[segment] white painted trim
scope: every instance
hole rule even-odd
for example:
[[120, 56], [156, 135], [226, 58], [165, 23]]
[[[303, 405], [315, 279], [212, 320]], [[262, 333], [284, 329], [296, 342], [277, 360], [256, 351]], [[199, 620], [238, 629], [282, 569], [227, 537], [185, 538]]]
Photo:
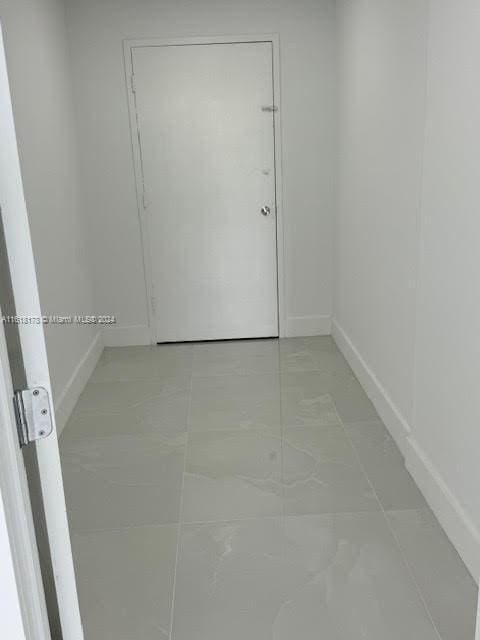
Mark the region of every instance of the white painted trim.
[[286, 337], [318, 336], [331, 335], [332, 321], [330, 316], [326, 315], [319, 316], [287, 317]]
[[432, 462], [413, 436], [411, 427], [379, 380], [339, 323], [334, 319], [332, 323], [332, 336], [371, 400], [387, 428], [405, 457], [405, 464], [443, 528], [475, 579], [480, 575], [480, 533], [477, 529]]
[[354, 372], [401, 451], [405, 456], [406, 450], [406, 439], [411, 433], [410, 425], [371, 368], [336, 319], [332, 321], [332, 335], [336, 343]]
[[129, 325], [124, 326], [114, 326], [104, 327], [102, 331], [104, 346], [109, 347], [134, 346], [147, 345], [152, 343], [150, 331], [150, 327], [146, 325]]
[[[476, 629], [475, 640], [480, 640], [480, 595], [478, 601], [477, 616], [477, 620]], [[480, 583], [480, 580], [476, 582]]]
[[[149, 338], [148, 343], [156, 344], [156, 330], [155, 313], [150, 302], [153, 297], [153, 281], [151, 267], [148, 226], [148, 216], [142, 202], [143, 182], [141, 160], [136, 119], [135, 95], [132, 90], [131, 81], [133, 70], [131, 49], [135, 47], [192, 45], [197, 44], [227, 44], [257, 42], [272, 42], [273, 70], [273, 87], [275, 104], [280, 107], [274, 115], [275, 131], [275, 177], [276, 211], [277, 261], [279, 337], [284, 337], [288, 335], [286, 308], [285, 243], [282, 133], [281, 104], [280, 40], [278, 34], [251, 34], [249, 35], [207, 36], [166, 38], [145, 38], [127, 39], [123, 40], [124, 52], [125, 78], [130, 119], [130, 128], [137, 201], [137, 206], [142, 245]], [[111, 345], [104, 342], [108, 346], [120, 346], [120, 344]]]
[[[28, 640], [50, 640], [50, 631], [36, 538], [24, 461], [19, 449], [12, 399], [13, 393], [11, 374], [3, 323], [0, 327], [0, 437], [2, 444], [0, 448], [0, 488], [1, 498], [7, 523], [10, 550], [12, 557], [16, 579], [16, 584], [23, 620], [25, 635]], [[9, 637], [0, 630], [0, 637]], [[0, 43], [0, 58], [2, 52]]]
[[101, 332], [98, 332], [80, 361], [75, 367], [71, 376], [62, 391], [54, 401], [55, 408], [57, 431], [58, 436], [60, 436], [72, 412], [100, 357], [103, 350], [103, 341]]
[[480, 533], [435, 466], [415, 438], [411, 436], [407, 440], [406, 465], [432, 510], [440, 522], [446, 533], [459, 553], [475, 580], [480, 576]]
[[7, 520], [4, 508], [1, 485], [0, 487], [0, 632], [4, 638], [8, 638], [8, 640], [28, 640], [22, 616], [21, 598], [20, 591], [15, 574], [14, 565], [14, 555], [7, 526]]

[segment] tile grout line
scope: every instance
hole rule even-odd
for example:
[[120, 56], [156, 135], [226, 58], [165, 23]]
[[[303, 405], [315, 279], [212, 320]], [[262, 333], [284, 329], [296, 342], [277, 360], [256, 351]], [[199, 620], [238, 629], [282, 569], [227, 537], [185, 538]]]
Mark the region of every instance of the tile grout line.
[[194, 353], [192, 349], [192, 356], [190, 380], [190, 385], [188, 403], [186, 421], [185, 448], [182, 475], [180, 497], [178, 525], [177, 526], [177, 545], [176, 549], [174, 571], [171, 598], [169, 640], [172, 640], [174, 623], [175, 600], [176, 596], [177, 570], [179, 561], [181, 546], [181, 540], [183, 529], [183, 504], [185, 479], [189, 438], [189, 430], [190, 424], [193, 389], [193, 361]]
[[386, 512], [375, 488], [372, 483], [353, 440], [347, 430], [338, 412], [334, 398], [331, 399], [345, 435], [353, 450], [359, 465], [366, 479], [371, 488], [380, 507], [381, 513], [385, 522], [387, 529], [392, 537], [401, 557], [408, 574], [410, 577], [417, 593], [428, 617], [437, 636], [438, 640], [442, 640], [441, 635], [433, 619], [432, 615], [417, 581], [415, 577], [410, 564], [391, 525]]
[[[127, 525], [118, 527], [99, 529], [82, 529], [72, 530], [72, 534], [79, 537], [98, 534], [111, 533], [120, 533], [124, 531], [152, 528], [152, 529], [173, 528], [178, 529], [180, 521], [165, 523], [154, 523], [135, 525]], [[258, 521], [268, 521], [281, 519], [283, 515], [252, 516], [224, 518], [213, 520], [199, 520], [185, 521], [181, 524], [188, 526], [221, 525], [225, 524]], [[314, 517], [319, 517], [367, 515], [374, 513], [381, 513], [381, 510], [373, 512], [369, 511], [348, 510], [340, 511], [324, 511], [316, 513], [304, 513], [285, 515], [285, 519], [298, 519]], [[419, 509], [405, 509], [401, 510], [388, 510], [387, 513], [406, 511], [416, 511]]]
[[284, 416], [284, 407], [282, 387], [281, 353], [280, 344], [280, 338], [277, 342], [278, 364], [278, 371], [275, 373], [278, 380], [279, 408], [280, 432], [280, 477], [281, 499], [281, 518], [282, 530], [285, 526], [286, 512], [286, 500], [284, 476], [285, 462], [285, 446], [284, 439], [285, 435]]
[[307, 369], [302, 369], [298, 368], [293, 369], [283, 368], [280, 365], [279, 368], [266, 371], [256, 370], [252, 370], [248, 371], [244, 370], [240, 371], [233, 371], [214, 374], [194, 375], [193, 380], [202, 380], [212, 378], [236, 377], [263, 376], [290, 375], [310, 373], [316, 373], [334, 377], [335, 376], [340, 376], [354, 377], [358, 382], [358, 379], [355, 375], [352, 370], [348, 371], [328, 371], [321, 367], [314, 367]]

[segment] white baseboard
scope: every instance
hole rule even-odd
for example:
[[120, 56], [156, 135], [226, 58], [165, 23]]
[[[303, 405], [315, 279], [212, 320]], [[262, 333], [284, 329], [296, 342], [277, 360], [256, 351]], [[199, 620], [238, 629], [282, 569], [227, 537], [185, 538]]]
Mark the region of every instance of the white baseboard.
[[332, 335], [336, 343], [359, 380], [383, 421], [403, 454], [406, 455], [406, 440], [411, 432], [410, 425], [372, 370], [335, 318], [332, 323]]
[[432, 510], [440, 522], [443, 528], [457, 550], [473, 577], [477, 582], [480, 575], [480, 533], [425, 452], [412, 435], [407, 441], [408, 445], [406, 459], [406, 465]]
[[313, 316], [291, 317], [287, 317], [286, 336], [284, 337], [298, 337], [324, 335], [330, 335], [331, 331], [331, 317], [326, 315], [322, 316]]
[[80, 396], [98, 361], [103, 350], [103, 342], [101, 333], [98, 332], [80, 361], [75, 368], [69, 380], [55, 402], [55, 412], [57, 432], [58, 436], [61, 434]]
[[148, 326], [140, 325], [133, 325], [129, 326], [114, 326], [104, 327], [102, 332], [104, 345], [108, 347], [135, 346], [147, 345], [151, 344], [150, 330]]
[[393, 438], [394, 438], [405, 457], [405, 464], [443, 528], [476, 581], [480, 575], [480, 534], [465, 511], [425, 452], [414, 438], [411, 427], [370, 367], [335, 318], [332, 323], [332, 336], [359, 380]]

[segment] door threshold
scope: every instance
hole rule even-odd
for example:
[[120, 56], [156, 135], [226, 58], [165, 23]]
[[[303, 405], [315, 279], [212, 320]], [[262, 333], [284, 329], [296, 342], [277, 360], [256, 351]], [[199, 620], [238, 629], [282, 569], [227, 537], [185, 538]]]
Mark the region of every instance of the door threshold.
[[274, 336], [257, 337], [241, 338], [233, 338], [217, 339], [195, 340], [185, 340], [173, 341], [157, 342], [156, 345], [160, 346], [164, 345], [187, 344], [199, 344], [218, 343], [246, 341], [250, 341], [271, 340], [279, 339], [278, 335]]

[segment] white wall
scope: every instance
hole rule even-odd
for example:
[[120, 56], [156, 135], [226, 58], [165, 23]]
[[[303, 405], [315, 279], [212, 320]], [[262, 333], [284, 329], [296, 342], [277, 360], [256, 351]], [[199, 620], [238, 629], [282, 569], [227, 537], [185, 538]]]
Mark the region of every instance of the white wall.
[[[0, 17], [3, 28], [23, 178], [37, 269], [43, 314], [89, 314], [95, 312], [86, 229], [85, 203], [80, 184], [73, 101], [66, 35], [65, 10], [61, 0], [3, 0], [0, 6]], [[58, 422], [61, 427], [80, 390], [88, 371], [82, 370], [82, 363], [88, 355], [98, 330], [91, 326], [46, 327], [47, 346], [55, 400], [59, 408]], [[97, 352], [101, 347], [98, 341], [94, 346]]]
[[328, 329], [331, 312], [332, 260], [332, 232], [334, 203], [335, 111], [334, 71], [334, 0], [249, 0], [220, 2], [209, 0], [194, 3], [184, 0], [67, 0], [69, 25], [81, 144], [82, 164], [95, 239], [96, 295], [103, 312], [116, 315], [119, 323], [108, 335], [108, 342], [117, 344], [148, 339], [145, 291], [122, 53], [122, 39], [130, 37], [161, 37], [269, 33], [279, 32], [281, 41], [281, 63], [286, 245], [286, 296], [290, 330], [296, 332]]
[[444, 509], [444, 526], [453, 538], [477, 578], [480, 574], [480, 392], [480, 91], [479, 72], [480, 50], [480, 5], [477, 0], [430, 0], [430, 11], [426, 135], [417, 319], [413, 447], [412, 470], [420, 472], [428, 466], [434, 478], [418, 476], [436, 509]]
[[339, 0], [340, 93], [339, 208], [337, 231], [336, 288], [334, 335], [406, 456], [407, 465], [475, 578], [480, 575], [480, 503], [478, 499], [480, 435], [480, 343], [478, 329], [480, 322], [480, 89], [477, 64], [480, 57], [480, 6], [477, 0], [402, 0]]
[[339, 33], [339, 160], [335, 300], [335, 320], [339, 330], [356, 348], [403, 416], [400, 422], [411, 421], [414, 331], [414, 309], [417, 263], [417, 243], [421, 188], [421, 169], [424, 133], [426, 28], [426, 1], [420, 0], [338, 0]]

